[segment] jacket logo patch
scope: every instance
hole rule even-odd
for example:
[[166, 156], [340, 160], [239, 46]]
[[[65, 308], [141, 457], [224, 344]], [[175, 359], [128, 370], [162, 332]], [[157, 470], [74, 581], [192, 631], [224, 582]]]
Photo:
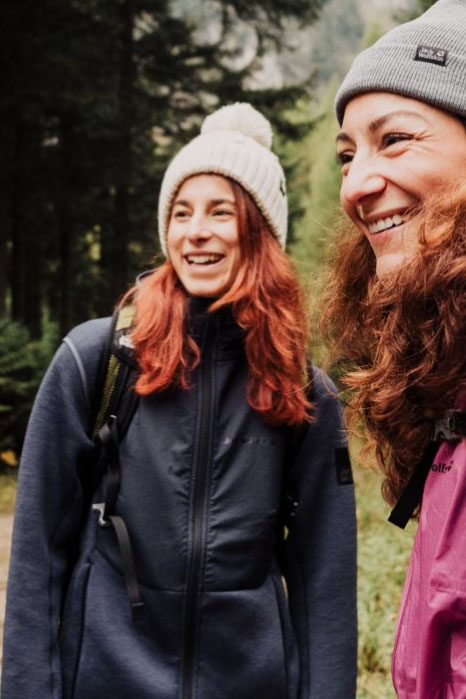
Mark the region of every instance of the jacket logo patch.
[[440, 463], [433, 463], [431, 467], [431, 470], [438, 473], [448, 473], [451, 469], [453, 465], [453, 461], [451, 461], [447, 463], [438, 462]]
[[422, 45], [418, 45], [416, 50], [416, 54], [414, 60], [417, 61], [426, 62], [441, 66], [446, 66], [446, 62], [448, 57], [448, 51], [440, 48]]
[[335, 449], [335, 456], [337, 476], [337, 480], [339, 485], [347, 485], [353, 483], [353, 478], [351, 464], [347, 447], [344, 447]]

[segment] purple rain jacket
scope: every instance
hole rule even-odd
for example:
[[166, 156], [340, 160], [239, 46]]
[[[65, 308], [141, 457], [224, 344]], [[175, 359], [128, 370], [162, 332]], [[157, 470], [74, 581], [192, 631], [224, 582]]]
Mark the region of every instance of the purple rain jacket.
[[[229, 313], [199, 313], [190, 320], [203, 357], [188, 391], [172, 390], [143, 397], [120, 446], [121, 480], [117, 510], [124, 518], [131, 535], [138, 581], [145, 607], [144, 621], [132, 622], [114, 531], [97, 527], [96, 513], [83, 511], [83, 491], [78, 468], [86, 468], [92, 445], [88, 435], [89, 407], [110, 319], [91, 321], [74, 329], [59, 349], [40, 388], [30, 420], [21, 463], [8, 590], [3, 663], [2, 699], [311, 699], [352, 699], [356, 691], [355, 515], [353, 485], [339, 485], [335, 451], [345, 445], [339, 406], [321, 372], [315, 371], [316, 421], [309, 426], [291, 469], [296, 480], [299, 506], [278, 566], [279, 509], [288, 442], [285, 429], [267, 426], [245, 399], [247, 368], [241, 332]], [[195, 519], [198, 536], [192, 536]]]
[[[424, 490], [419, 522], [407, 574], [399, 616], [392, 663], [393, 682], [398, 699], [464, 699], [466, 695], [466, 440], [442, 443], [431, 467]], [[456, 407], [466, 408], [466, 397]]]

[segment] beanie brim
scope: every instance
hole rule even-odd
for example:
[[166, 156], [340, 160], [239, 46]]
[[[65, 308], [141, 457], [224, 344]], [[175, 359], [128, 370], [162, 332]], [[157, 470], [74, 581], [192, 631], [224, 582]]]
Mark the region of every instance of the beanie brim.
[[169, 218], [174, 198], [182, 183], [190, 177], [201, 174], [213, 174], [231, 178], [237, 182], [248, 192], [263, 215], [269, 227], [284, 248], [286, 241], [288, 215], [284, 173], [276, 155], [253, 139], [238, 133], [225, 131], [199, 135], [179, 152], [168, 166], [163, 180], [159, 198], [158, 217], [159, 237], [162, 250], [167, 256], [167, 235]]
[[346, 106], [351, 99], [360, 94], [383, 91], [395, 93], [425, 102], [461, 117], [466, 117], [466, 2], [462, 0], [439, 0], [433, 6], [417, 19], [394, 28], [370, 47], [357, 56], [336, 95], [335, 108], [338, 121], [342, 124]]

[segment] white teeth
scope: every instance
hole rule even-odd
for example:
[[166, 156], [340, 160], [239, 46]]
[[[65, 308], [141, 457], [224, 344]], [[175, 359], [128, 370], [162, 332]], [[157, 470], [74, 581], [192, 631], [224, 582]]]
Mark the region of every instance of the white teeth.
[[203, 265], [215, 263], [222, 259], [223, 255], [217, 254], [209, 254], [201, 255], [187, 255], [186, 259], [189, 264], [199, 264]]
[[375, 233], [380, 232], [387, 229], [401, 225], [404, 221], [403, 217], [399, 214], [395, 214], [394, 216], [390, 217], [382, 218], [376, 221], [367, 224], [370, 233]]

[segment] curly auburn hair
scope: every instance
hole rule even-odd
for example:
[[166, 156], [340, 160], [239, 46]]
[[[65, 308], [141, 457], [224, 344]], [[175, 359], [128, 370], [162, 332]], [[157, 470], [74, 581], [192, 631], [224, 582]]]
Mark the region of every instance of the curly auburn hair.
[[[238, 212], [238, 231], [241, 257], [239, 270], [230, 288], [208, 308], [210, 313], [230, 304], [235, 320], [245, 331], [245, 350], [249, 368], [247, 399], [251, 407], [256, 410], [271, 424], [296, 424], [310, 419], [312, 405], [307, 399], [306, 371], [307, 319], [302, 295], [290, 260], [271, 232], [264, 218], [248, 193], [233, 180], [226, 178], [232, 188]], [[138, 286], [133, 287], [123, 299], [122, 305], [130, 300], [136, 307], [135, 323], [132, 337], [141, 371], [135, 387], [137, 392], [142, 395], [176, 386], [186, 389], [190, 387], [190, 374], [200, 363], [200, 348], [186, 330], [188, 297], [169, 259], [168, 260]]]
[[378, 279], [375, 273], [375, 257], [365, 236], [354, 228], [342, 236], [335, 253], [329, 276], [322, 325], [324, 336], [329, 346], [331, 361], [340, 375], [344, 386], [352, 390], [347, 415], [352, 426], [362, 419], [369, 437], [368, 449], [373, 450], [384, 475], [382, 494], [393, 505], [398, 499], [433, 432], [434, 423], [446, 409], [452, 407], [455, 397], [466, 378], [466, 185], [448, 194], [434, 196], [424, 207], [419, 232], [419, 252], [394, 274]]

